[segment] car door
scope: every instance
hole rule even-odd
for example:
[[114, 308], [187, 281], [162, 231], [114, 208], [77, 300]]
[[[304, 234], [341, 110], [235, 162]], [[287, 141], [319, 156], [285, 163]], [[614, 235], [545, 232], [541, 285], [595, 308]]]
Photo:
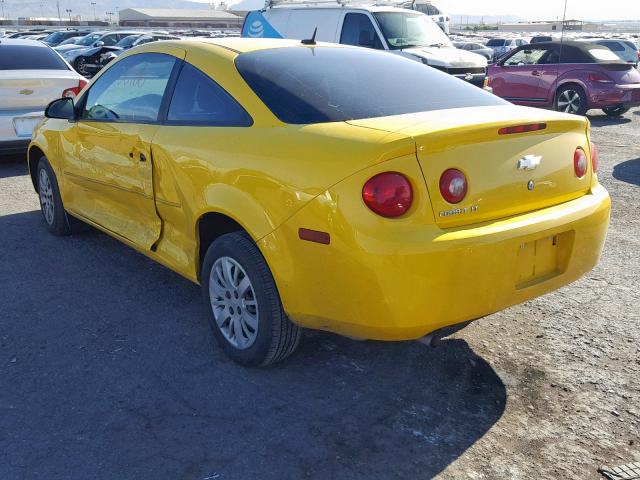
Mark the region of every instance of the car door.
[[153, 162], [151, 144], [158, 127], [158, 121], [169, 79], [179, 59], [174, 56], [160, 53], [142, 53], [128, 57], [116, 63], [103, 74], [83, 97], [79, 106], [80, 113], [77, 128], [77, 155], [81, 164], [81, 182], [84, 186], [84, 195], [76, 196], [76, 202], [70, 206], [76, 213], [133, 243], [140, 248], [149, 250], [159, 237], [162, 224], [155, 208], [153, 184]]
[[537, 63], [543, 56], [547, 54], [547, 49], [526, 46], [518, 49], [499, 64], [498, 75], [492, 82], [493, 93], [501, 97], [518, 104], [535, 105], [544, 102], [545, 98], [540, 94], [540, 71]]

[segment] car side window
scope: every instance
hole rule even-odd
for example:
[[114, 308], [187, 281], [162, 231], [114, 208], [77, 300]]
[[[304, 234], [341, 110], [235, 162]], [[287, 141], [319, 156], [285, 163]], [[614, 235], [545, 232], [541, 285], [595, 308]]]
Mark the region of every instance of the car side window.
[[611, 50], [615, 52], [621, 52], [625, 50], [625, 49], [619, 42], [611, 41], [604, 41], [606, 42], [601, 42], [601, 44], [607, 47]]
[[164, 93], [176, 61], [175, 57], [169, 55], [154, 53], [147, 53], [130, 56], [116, 63], [103, 74], [90, 88], [81, 115], [81, 120], [140, 122], [152, 122], [157, 121]]
[[253, 123], [248, 113], [239, 105], [237, 101], [213, 80], [195, 67], [185, 62], [179, 75], [170, 104], [166, 120], [170, 123], [219, 126], [249, 126]]
[[518, 66], [538, 64], [544, 55], [545, 56], [548, 51], [547, 49], [532, 49], [526, 48], [516, 52], [516, 53], [507, 59], [504, 63], [505, 66]]
[[379, 49], [383, 49], [382, 43], [370, 19], [367, 15], [359, 13], [347, 13], [344, 19], [340, 41], [343, 44]]
[[104, 43], [104, 46], [111, 46], [115, 45], [118, 41], [118, 37], [114, 34], [115, 35], [107, 35], [103, 37], [99, 40]]

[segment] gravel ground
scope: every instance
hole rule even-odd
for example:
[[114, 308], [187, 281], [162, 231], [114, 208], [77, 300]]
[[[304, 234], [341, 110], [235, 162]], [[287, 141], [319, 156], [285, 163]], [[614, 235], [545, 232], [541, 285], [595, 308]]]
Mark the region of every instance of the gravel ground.
[[307, 332], [297, 354], [286, 363], [268, 369], [246, 370], [231, 363], [215, 345], [201, 304], [198, 287], [95, 230], [65, 239], [47, 235], [37, 210], [37, 201], [22, 163], [4, 159], [0, 167], [0, 479], [242, 479], [289, 479], [312, 478], [363, 479], [421, 478], [464, 479], [598, 479], [597, 466], [640, 461], [640, 293], [640, 108], [615, 121], [592, 115], [594, 138], [601, 150], [601, 180], [614, 198], [611, 227], [603, 258], [597, 268], [581, 280], [561, 290], [478, 321], [432, 349], [416, 342], [393, 344], [358, 342], [324, 333]]

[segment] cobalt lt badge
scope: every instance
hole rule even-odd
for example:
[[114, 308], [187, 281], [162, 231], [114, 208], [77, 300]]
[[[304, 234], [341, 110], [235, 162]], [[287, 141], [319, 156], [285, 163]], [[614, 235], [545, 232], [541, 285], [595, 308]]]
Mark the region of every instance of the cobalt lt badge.
[[529, 180], [528, 184], [527, 185], [528, 190], [531, 191], [535, 188], [535, 182], [533, 180]]

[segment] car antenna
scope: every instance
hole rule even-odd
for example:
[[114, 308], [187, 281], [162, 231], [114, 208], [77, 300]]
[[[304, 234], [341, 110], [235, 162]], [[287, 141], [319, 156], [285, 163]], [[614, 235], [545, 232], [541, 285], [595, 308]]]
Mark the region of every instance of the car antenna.
[[316, 36], [318, 27], [317, 29], [317, 26], [314, 30], [312, 37], [309, 39], [305, 39], [301, 40], [301, 43], [304, 45], [316, 45]]

